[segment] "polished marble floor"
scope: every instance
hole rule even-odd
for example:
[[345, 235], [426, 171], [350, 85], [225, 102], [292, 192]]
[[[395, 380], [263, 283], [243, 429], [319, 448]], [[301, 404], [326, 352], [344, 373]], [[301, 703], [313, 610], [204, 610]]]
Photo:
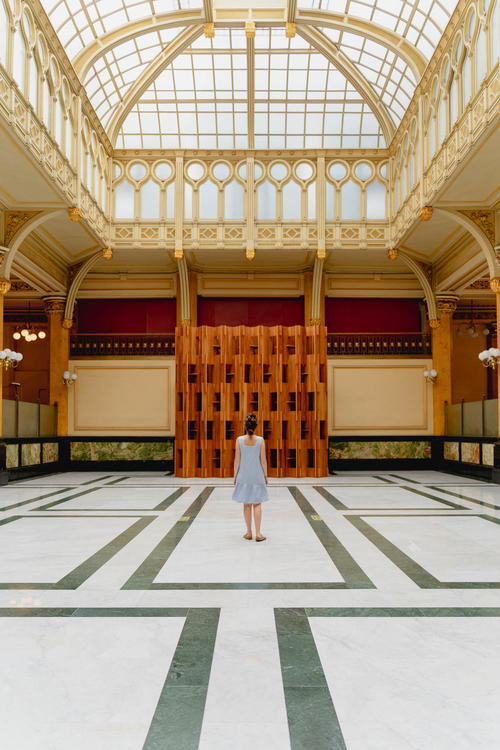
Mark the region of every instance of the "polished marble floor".
[[242, 540], [241, 508], [232, 502], [228, 480], [182, 480], [156, 473], [65, 473], [25, 480], [0, 489], [0, 750], [356, 750], [500, 750], [500, 486], [432, 471], [387, 473], [347, 472], [322, 479], [270, 480], [270, 502], [264, 506], [264, 544]]

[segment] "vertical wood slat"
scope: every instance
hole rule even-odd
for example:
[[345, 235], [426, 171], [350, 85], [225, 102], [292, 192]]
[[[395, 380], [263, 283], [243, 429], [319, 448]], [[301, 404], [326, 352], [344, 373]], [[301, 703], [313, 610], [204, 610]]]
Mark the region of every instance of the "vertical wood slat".
[[196, 327], [183, 326], [176, 329], [176, 475], [186, 477], [232, 477], [235, 438], [243, 432], [244, 417], [252, 411], [258, 415], [258, 433], [266, 438], [269, 476], [326, 476], [328, 467], [327, 408], [327, 334], [325, 326]]

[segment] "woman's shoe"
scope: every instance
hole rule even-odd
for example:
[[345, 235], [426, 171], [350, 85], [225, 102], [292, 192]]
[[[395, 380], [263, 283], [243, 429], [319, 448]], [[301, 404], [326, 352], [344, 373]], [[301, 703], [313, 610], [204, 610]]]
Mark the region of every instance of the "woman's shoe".
[[248, 534], [248, 533], [244, 535], [243, 538], [247, 540], [251, 540], [253, 539], [252, 534]]
[[266, 537], [264, 536], [256, 536], [255, 541], [257, 542], [261, 542], [266, 540]]

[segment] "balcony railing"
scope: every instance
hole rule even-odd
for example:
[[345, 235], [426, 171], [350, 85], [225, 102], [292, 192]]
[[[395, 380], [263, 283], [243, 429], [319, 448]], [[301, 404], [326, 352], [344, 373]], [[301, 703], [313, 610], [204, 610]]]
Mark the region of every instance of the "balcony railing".
[[150, 334], [146, 335], [136, 334], [79, 334], [71, 336], [70, 345], [70, 355], [74, 357], [119, 356], [127, 357], [138, 356], [170, 356], [175, 355], [175, 333], [166, 334]]
[[431, 335], [422, 333], [374, 334], [358, 333], [350, 334], [328, 334], [328, 356], [398, 356], [428, 356], [432, 355]]

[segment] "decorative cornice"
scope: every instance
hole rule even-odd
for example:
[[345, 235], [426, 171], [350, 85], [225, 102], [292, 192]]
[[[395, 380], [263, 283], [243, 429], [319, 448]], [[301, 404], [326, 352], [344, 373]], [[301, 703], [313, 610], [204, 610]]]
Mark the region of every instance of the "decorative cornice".
[[453, 313], [457, 308], [459, 297], [456, 295], [437, 295], [436, 297], [437, 307], [440, 313]]
[[490, 288], [490, 281], [487, 277], [482, 279], [478, 279], [471, 283], [467, 288], [468, 289], [475, 289], [477, 290], [482, 289], [489, 290]]
[[11, 279], [11, 283], [10, 292], [36, 292], [36, 290], [26, 282], [20, 279]]
[[66, 298], [63, 296], [50, 296], [48, 297], [44, 297], [43, 300], [44, 308], [47, 315], [63, 315], [66, 303]]

